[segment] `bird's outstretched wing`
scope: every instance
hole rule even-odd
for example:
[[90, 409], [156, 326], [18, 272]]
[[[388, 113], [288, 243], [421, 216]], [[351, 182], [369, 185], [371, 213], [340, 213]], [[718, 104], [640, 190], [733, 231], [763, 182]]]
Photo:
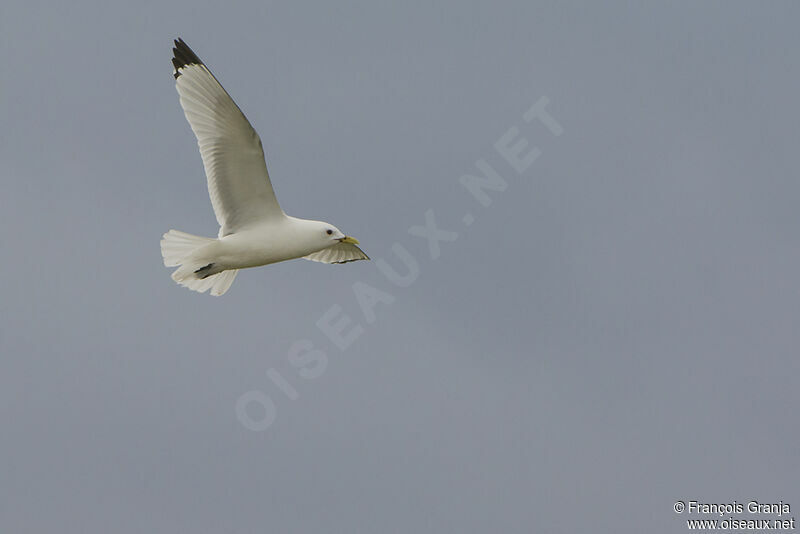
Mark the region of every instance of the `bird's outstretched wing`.
[[220, 237], [232, 233], [255, 222], [284, 215], [275, 196], [269, 177], [260, 138], [236, 104], [202, 61], [182, 40], [178, 38], [173, 49], [174, 56], [172, 60], [175, 70], [176, 86], [185, 115], [197, 139], [207, 178], [210, 197], [217, 220], [220, 225]]
[[368, 260], [370, 259], [360, 248], [353, 244], [347, 243], [339, 243], [306, 256], [303, 258], [313, 261], [330, 264], [334, 263], [338, 264], [361, 260]]

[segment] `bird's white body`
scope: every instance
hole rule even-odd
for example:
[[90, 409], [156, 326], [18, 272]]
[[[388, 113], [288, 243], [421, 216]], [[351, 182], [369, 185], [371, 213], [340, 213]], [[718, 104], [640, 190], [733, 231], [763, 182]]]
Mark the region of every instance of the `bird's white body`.
[[210, 290], [212, 295], [220, 295], [226, 292], [240, 269], [260, 266], [297, 258], [303, 258], [325, 263], [345, 263], [369, 258], [357, 247], [358, 241], [345, 235], [330, 223], [287, 216], [277, 202], [267, 170], [260, 139], [241, 111], [203, 63], [180, 38], [175, 43], [173, 63], [175, 70], [176, 86], [185, 115], [197, 139], [207, 177], [212, 206], [220, 226], [218, 238], [207, 238], [172, 230], [163, 235], [161, 246], [165, 266], [177, 266], [171, 277], [178, 283], [198, 292]]
[[329, 236], [325, 229], [331, 226], [326, 223], [285, 216], [279, 219], [263, 223], [211, 241], [195, 250], [191, 256], [193, 263], [214, 264], [204, 275], [212, 275], [226, 270], [251, 268], [304, 257], [336, 244], [339, 240], [345, 237], [339, 232]]

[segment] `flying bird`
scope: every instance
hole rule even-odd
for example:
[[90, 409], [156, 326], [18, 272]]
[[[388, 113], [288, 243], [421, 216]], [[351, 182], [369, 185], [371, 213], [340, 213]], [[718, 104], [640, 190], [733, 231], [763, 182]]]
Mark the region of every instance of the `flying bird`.
[[217, 238], [201, 237], [172, 229], [164, 234], [160, 244], [165, 267], [178, 267], [171, 276], [179, 284], [192, 290], [218, 296], [224, 294], [230, 287], [239, 270], [299, 258], [325, 263], [343, 263], [370, 259], [358, 246], [358, 240], [344, 234], [330, 223], [287, 216], [278, 204], [268, 173], [261, 140], [237, 105], [199, 57], [180, 38], [174, 42], [172, 63], [181, 106], [197, 140], [205, 171], [211, 201], [220, 229]]

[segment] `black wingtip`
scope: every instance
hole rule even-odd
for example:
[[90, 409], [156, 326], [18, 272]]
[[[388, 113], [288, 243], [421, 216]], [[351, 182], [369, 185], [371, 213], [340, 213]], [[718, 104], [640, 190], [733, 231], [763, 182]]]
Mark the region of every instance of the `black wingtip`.
[[204, 279], [208, 277], [209, 276], [208, 271], [214, 266], [214, 262], [204, 266], [194, 271], [194, 275], [195, 273], [199, 279]]
[[181, 74], [180, 70], [190, 65], [203, 65], [202, 61], [182, 39], [179, 38], [174, 41], [173, 55], [172, 61], [175, 71], [173, 76], [177, 79]]

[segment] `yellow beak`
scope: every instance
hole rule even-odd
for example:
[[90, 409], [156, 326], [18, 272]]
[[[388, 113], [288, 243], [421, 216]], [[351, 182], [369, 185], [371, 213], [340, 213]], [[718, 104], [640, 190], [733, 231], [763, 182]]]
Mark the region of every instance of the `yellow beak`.
[[345, 243], [357, 245], [359, 244], [359, 242], [356, 238], [349, 236], [343, 237], [345, 238], [340, 239], [340, 243]]

